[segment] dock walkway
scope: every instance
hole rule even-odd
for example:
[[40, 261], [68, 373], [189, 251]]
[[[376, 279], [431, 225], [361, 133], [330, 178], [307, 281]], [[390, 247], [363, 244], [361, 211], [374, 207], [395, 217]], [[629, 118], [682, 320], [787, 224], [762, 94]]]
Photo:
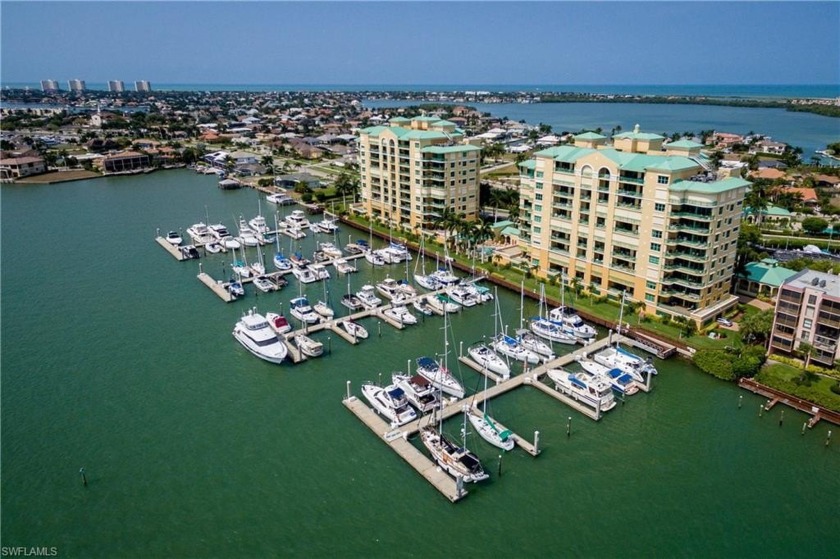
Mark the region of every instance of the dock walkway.
[[740, 387], [762, 396], [768, 398], [768, 403], [764, 405], [765, 410], [769, 410], [778, 403], [781, 403], [808, 414], [812, 416], [808, 423], [808, 427], [811, 428], [821, 420], [825, 420], [836, 425], [840, 425], [840, 413], [833, 411], [810, 402], [796, 397], [762, 384], [748, 378], [741, 378], [738, 383]]

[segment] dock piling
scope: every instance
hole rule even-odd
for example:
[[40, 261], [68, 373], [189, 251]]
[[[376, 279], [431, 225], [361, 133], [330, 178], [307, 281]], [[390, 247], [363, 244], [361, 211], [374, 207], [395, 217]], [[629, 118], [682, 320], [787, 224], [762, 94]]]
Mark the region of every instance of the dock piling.
[[572, 417], [570, 416], [568, 417], [567, 426], [567, 437], [570, 437], [571, 433], [571, 425]]
[[762, 414], [764, 409], [764, 405], [762, 404], [760, 404], [759, 413], [759, 417], [762, 417]]
[[741, 409], [743, 400], [743, 395], [739, 395], [739, 397], [738, 408]]
[[825, 446], [828, 447], [831, 439], [832, 432], [830, 429], [827, 434], [827, 437], [825, 442]]
[[803, 435], [804, 436], [808, 423], [806, 422], [804, 422], [801, 431], [801, 435]]
[[536, 453], [539, 453], [539, 432], [538, 430], [534, 432], [534, 448]]
[[502, 477], [502, 454], [499, 454], [498, 457], [498, 477]]
[[784, 414], [784, 410], [782, 410], [780, 414], [779, 424], [780, 428], [783, 424]]
[[347, 381], [346, 382], [346, 399], [348, 399], [349, 401], [351, 394], [351, 381], [349, 380]]
[[88, 482], [86, 476], [86, 472], [84, 467], [82, 467], [79, 472], [81, 476], [83, 482], [83, 486], [86, 487], [88, 486]]

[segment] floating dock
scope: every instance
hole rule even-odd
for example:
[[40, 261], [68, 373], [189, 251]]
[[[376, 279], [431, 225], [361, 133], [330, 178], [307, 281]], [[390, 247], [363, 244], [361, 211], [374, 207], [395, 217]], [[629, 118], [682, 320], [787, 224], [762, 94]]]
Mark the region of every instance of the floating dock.
[[396, 432], [371, 409], [354, 396], [344, 399], [342, 403], [372, 431], [404, 460], [419, 473], [442, 494], [453, 503], [461, 499], [467, 495], [467, 491], [463, 489], [459, 490], [457, 482], [443, 471], [429, 458], [407, 441], [407, 437]]
[[178, 246], [176, 246], [169, 242], [163, 237], [157, 236], [154, 240], [176, 259], [176, 260], [181, 261], [186, 260], [185, 256]]
[[217, 281], [207, 274], [202, 272], [197, 275], [199, 280], [208, 287], [225, 302], [228, 303], [234, 301], [235, 299], [231, 293], [227, 289], [225, 284]]

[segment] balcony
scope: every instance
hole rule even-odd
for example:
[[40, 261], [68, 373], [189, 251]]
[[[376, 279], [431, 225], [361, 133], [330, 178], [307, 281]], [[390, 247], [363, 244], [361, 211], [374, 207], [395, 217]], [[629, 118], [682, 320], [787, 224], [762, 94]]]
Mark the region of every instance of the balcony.
[[681, 224], [673, 224], [668, 226], [668, 231], [681, 232], [686, 232], [699, 235], [710, 235], [710, 231], [709, 228], [698, 227], [680, 223]]
[[624, 175], [619, 175], [619, 182], [623, 182], [627, 183], [643, 185], [644, 183], [644, 177], [639, 177]]
[[700, 302], [700, 296], [694, 293], [664, 289], [659, 291], [661, 296], [672, 297], [690, 301], [695, 302]]
[[705, 270], [702, 268], [698, 268], [676, 264], [671, 264], [663, 266], [664, 270], [669, 271], [675, 271], [682, 272], [698, 276], [702, 276], [705, 274]]
[[629, 196], [639, 198], [643, 198], [643, 192], [633, 189], [623, 189], [619, 188], [617, 191], [618, 195]]
[[661, 280], [662, 285], [678, 285], [686, 287], [695, 288], [702, 288], [704, 284], [702, 282], [692, 281], [688, 279], [684, 278], [674, 277], [666, 277]]

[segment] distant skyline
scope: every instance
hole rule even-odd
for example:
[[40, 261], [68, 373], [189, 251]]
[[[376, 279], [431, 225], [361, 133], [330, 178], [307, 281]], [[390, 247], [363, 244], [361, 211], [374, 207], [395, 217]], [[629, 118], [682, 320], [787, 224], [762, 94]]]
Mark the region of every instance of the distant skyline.
[[148, 80], [154, 84], [552, 84], [840, 84], [840, 2], [456, 2], [21, 2], [4, 0], [0, 6], [0, 79], [4, 84], [56, 79], [65, 89], [67, 80], [75, 77], [92, 84], [116, 80]]

